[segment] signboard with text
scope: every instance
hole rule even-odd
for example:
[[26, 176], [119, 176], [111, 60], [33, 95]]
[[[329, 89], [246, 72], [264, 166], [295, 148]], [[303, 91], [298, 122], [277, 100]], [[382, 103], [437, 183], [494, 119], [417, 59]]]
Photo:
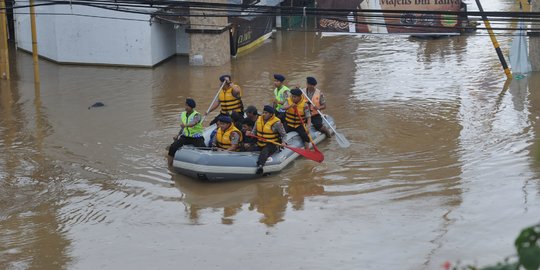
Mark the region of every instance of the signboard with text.
[[[320, 12], [330, 14], [317, 17], [317, 30], [325, 32], [360, 33], [372, 33], [376, 34], [385, 33], [412, 34], [456, 34], [460, 32], [459, 27], [463, 19], [456, 15], [444, 14], [429, 14], [414, 12], [415, 11], [444, 11], [457, 12], [465, 8], [464, 4], [459, 0], [346, 0], [318, 0], [317, 8], [326, 10], [339, 9], [339, 13], [344, 15], [329, 15], [334, 12], [322, 11]], [[362, 12], [362, 10], [381, 10], [381, 12]], [[344, 10], [352, 10], [347, 14], [342, 10]], [[389, 11], [400, 11], [398, 12], [387, 12]]]

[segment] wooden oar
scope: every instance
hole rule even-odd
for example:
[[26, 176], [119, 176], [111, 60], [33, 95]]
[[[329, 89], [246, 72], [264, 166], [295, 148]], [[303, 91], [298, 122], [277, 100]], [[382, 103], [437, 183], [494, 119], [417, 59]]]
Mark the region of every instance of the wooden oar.
[[[287, 145], [283, 146], [285, 147], [311, 160], [321, 163], [324, 159], [324, 157], [321, 152], [317, 151], [311, 151], [301, 148], [297, 148]], [[261, 141], [274, 144], [280, 146], [282, 146], [281, 144], [276, 142], [270, 141], [262, 137], [251, 134], [252, 135], [246, 135], [248, 136], [256, 138]]]
[[203, 123], [205, 119], [207, 114], [209, 113], [210, 109], [216, 101], [217, 97], [218, 99], [219, 94], [227, 80], [224, 80], [215, 96], [212, 102], [211, 102], [209, 107], [206, 111], [206, 115], [203, 116], [200, 122], [201, 123]]
[[[334, 131], [335, 137], [338, 143], [342, 148], [347, 148], [351, 146], [350, 142], [346, 139], [344, 135], [336, 131], [336, 130], [331, 124], [325, 117], [319, 109], [316, 109], [316, 111], [320, 114], [322, 119], [327, 123], [330, 128]], [[301, 89], [302, 93], [309, 102], [314, 106], [315, 106], [311, 99], [307, 96], [307, 92], [303, 92], [305, 91]]]

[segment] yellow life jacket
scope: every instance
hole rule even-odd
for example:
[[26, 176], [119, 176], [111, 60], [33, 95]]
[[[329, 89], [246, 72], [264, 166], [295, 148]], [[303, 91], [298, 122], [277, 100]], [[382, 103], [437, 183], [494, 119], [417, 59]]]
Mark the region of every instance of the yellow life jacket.
[[[315, 89], [315, 91], [313, 95], [310, 99], [311, 99], [312, 103], [310, 106], [311, 116], [317, 115], [318, 113], [318, 111], [314, 108], [313, 104], [314, 105], [319, 108], [320, 106], [321, 91], [319, 89]], [[306, 96], [307, 94], [307, 89], [306, 91]]]
[[240, 88], [240, 94], [238, 98], [237, 98], [232, 94], [234, 86], [238, 86], [233, 83], [231, 83], [228, 88], [224, 88], [220, 91], [219, 95], [219, 99], [221, 107], [221, 113], [224, 114], [230, 114], [232, 111], [241, 112], [243, 111], [243, 104], [241, 99], [242, 93]]
[[[260, 137], [262, 137], [269, 141], [279, 143], [280, 141], [279, 137], [279, 133], [273, 132], [272, 127], [275, 123], [280, 121], [278, 117], [273, 116], [265, 122], [263, 118], [263, 116], [259, 116], [256, 123], [256, 135]], [[260, 141], [261, 140], [257, 141], [257, 145], [260, 147], [264, 147], [267, 143], [268, 142]]]
[[[243, 139], [242, 134], [235, 126], [234, 124], [231, 124], [229, 128], [225, 131], [224, 131], [220, 128], [219, 127], [216, 135], [216, 139], [217, 145], [219, 148], [226, 149], [230, 148], [232, 144], [231, 141], [230, 137], [232, 132], [237, 132], [240, 136], [239, 144], [241, 143]], [[235, 150], [239, 152], [239, 147]]]
[[307, 101], [303, 95], [298, 103], [294, 103], [292, 100], [292, 96], [288, 98], [288, 105], [292, 105], [286, 110], [286, 119], [287, 125], [293, 128], [295, 128], [301, 125], [302, 123], [300, 119], [296, 113], [294, 109], [294, 105], [296, 105], [296, 107], [300, 116], [303, 120], [305, 124], [306, 122], [306, 118], [304, 109]]

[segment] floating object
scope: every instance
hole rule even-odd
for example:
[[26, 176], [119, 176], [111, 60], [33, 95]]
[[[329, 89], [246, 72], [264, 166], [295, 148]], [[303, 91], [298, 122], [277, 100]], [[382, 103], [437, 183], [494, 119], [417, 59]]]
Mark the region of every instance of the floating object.
[[95, 102], [94, 104], [88, 107], [88, 109], [100, 107], [104, 107], [106, 105], [102, 102]]

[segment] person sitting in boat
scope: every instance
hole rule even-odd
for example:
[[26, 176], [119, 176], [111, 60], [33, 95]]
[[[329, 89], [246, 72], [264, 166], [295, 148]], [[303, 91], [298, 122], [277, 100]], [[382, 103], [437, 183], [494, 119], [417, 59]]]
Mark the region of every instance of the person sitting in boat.
[[233, 83], [230, 75], [222, 75], [219, 79], [223, 84], [217, 100], [210, 106], [209, 110], [205, 113], [205, 117], [209, 113], [213, 111], [219, 106], [221, 106], [220, 114], [213, 119], [210, 123], [211, 125], [217, 122], [220, 116], [229, 115], [234, 111], [239, 112], [242, 116], [244, 111], [242, 99], [241, 100], [242, 92], [240, 86]]
[[241, 151], [249, 151], [249, 150], [253, 144], [254, 145], [257, 141], [257, 139], [253, 137], [250, 137], [246, 135], [247, 133], [252, 131], [255, 124], [255, 122], [248, 118], [245, 118], [242, 123], [242, 127], [241, 129], [243, 137], [243, 141], [241, 149]]
[[252, 151], [260, 151], [259, 158], [258, 156], [256, 174], [263, 174], [263, 168], [268, 158], [278, 150], [278, 145], [286, 145], [281, 141], [285, 141], [286, 133], [284, 127], [279, 118], [274, 115], [275, 111], [273, 106], [265, 105], [262, 114], [258, 119], [252, 131], [247, 133], [248, 136], [253, 134], [260, 138], [249, 150]]
[[251, 105], [247, 107], [245, 111], [246, 117], [248, 119], [249, 119], [255, 123], [257, 120], [259, 116], [258, 111], [256, 107], [252, 105]]
[[241, 130], [242, 128], [242, 123], [244, 119], [243, 115], [235, 111], [233, 111], [230, 116], [231, 116], [232, 122], [235, 126], [237, 129]]
[[[285, 129], [287, 133], [292, 131], [296, 131], [299, 135], [302, 140], [303, 140], [305, 149], [309, 150], [309, 145], [310, 139], [308, 133], [311, 125], [311, 121], [310, 108], [306, 99], [303, 95], [301, 90], [297, 88], [290, 91], [291, 95], [287, 100], [283, 107], [284, 110], [286, 110], [286, 114], [285, 118], [286, 122]], [[302, 120], [306, 125], [305, 127], [302, 123]]]
[[240, 144], [242, 143], [243, 139], [241, 131], [236, 128], [232, 123], [231, 117], [225, 115], [221, 115], [218, 119], [217, 123], [218, 127], [217, 133], [213, 140], [213, 147], [217, 147], [216, 151], [217, 150], [228, 151], [240, 151]]
[[285, 110], [282, 108], [286, 101], [289, 96], [290, 89], [282, 83], [285, 81], [285, 77], [283, 75], [279, 74], [274, 74], [274, 87], [275, 85], [274, 93], [274, 97], [273, 104], [276, 111], [276, 116], [283, 122], [285, 118]]
[[321, 116], [318, 111], [324, 110], [326, 107], [326, 100], [324, 95], [320, 89], [316, 88], [317, 80], [313, 77], [306, 77], [306, 91], [305, 93], [309, 99], [313, 102], [313, 104], [309, 103], [311, 118], [311, 122], [316, 130], [322, 132], [329, 138], [331, 137], [331, 133], [323, 124], [322, 114]]
[[181, 129], [178, 135], [174, 137], [174, 142], [170, 145], [168, 153], [168, 162], [169, 166], [172, 166], [173, 159], [176, 152], [179, 149], [184, 145], [193, 145], [196, 147], [205, 147], [204, 139], [203, 134], [203, 129], [201, 121], [201, 117], [200, 113], [195, 110], [196, 104], [195, 99], [187, 98], [185, 102], [185, 111], [181, 113], [180, 119], [181, 121]]

